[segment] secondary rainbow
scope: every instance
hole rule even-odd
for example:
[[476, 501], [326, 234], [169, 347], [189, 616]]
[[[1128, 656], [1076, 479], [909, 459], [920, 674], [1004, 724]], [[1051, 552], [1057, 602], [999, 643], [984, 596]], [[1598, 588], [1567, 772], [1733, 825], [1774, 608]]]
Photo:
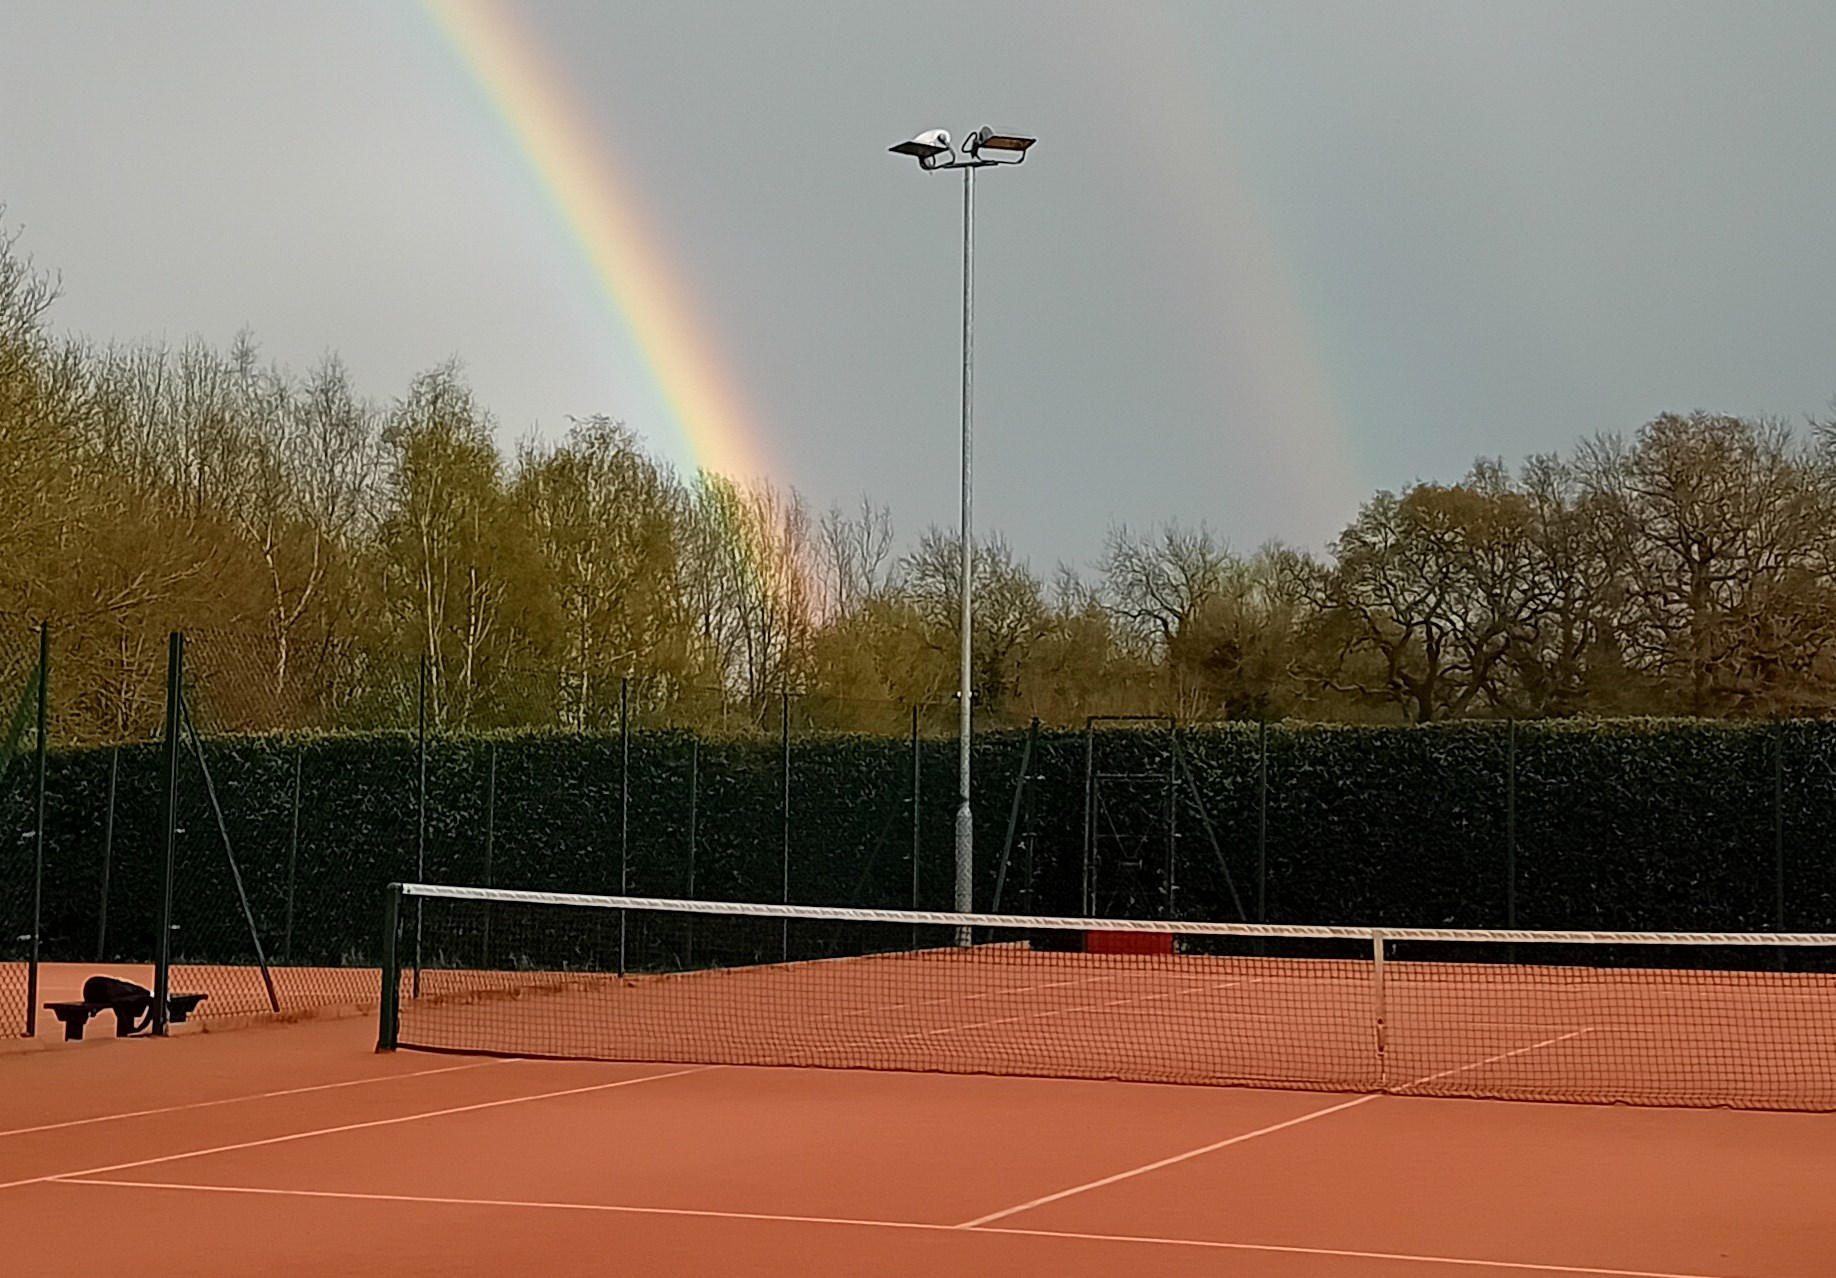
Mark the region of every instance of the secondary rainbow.
[[545, 62], [537, 42], [517, 25], [507, 7], [487, 0], [424, 0], [423, 8], [483, 92], [582, 253], [600, 290], [635, 344], [699, 466], [742, 481], [769, 474], [754, 428], [693, 314], [682, 284], [668, 273], [662, 242], [644, 224], [630, 183], [614, 170], [606, 139], [597, 135], [565, 91], [565, 76]]

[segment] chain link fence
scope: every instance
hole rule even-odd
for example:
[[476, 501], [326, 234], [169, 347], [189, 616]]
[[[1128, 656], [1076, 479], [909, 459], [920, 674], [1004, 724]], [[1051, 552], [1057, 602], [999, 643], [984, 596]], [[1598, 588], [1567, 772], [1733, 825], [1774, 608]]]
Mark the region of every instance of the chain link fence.
[[12, 1033], [31, 1033], [36, 976], [32, 968], [36, 955], [35, 891], [38, 880], [36, 730], [40, 676], [38, 637], [22, 627], [0, 628], [0, 1001], [4, 1002], [5, 1022]]
[[[58, 698], [61, 653], [52, 635], [41, 908], [37, 911], [37, 635], [19, 626], [0, 635], [0, 1004], [8, 1023], [25, 1028], [33, 948], [44, 990], [68, 998], [90, 971], [151, 984], [164, 939], [173, 993], [205, 993], [204, 1019], [366, 1006], [378, 995], [378, 903], [388, 882], [411, 880], [533, 889], [879, 908], [948, 909], [953, 899], [958, 750], [955, 707], [786, 693], [749, 698], [657, 677], [584, 676], [551, 668], [499, 668], [473, 693], [428, 662], [367, 673], [362, 698], [302, 697], [270, 646], [202, 632], [187, 638], [169, 774], [161, 680], [150, 688], [137, 655], [112, 693], [67, 705]], [[1824, 834], [1836, 817], [1836, 724], [1467, 722], [1423, 728], [1223, 723], [1093, 715], [1080, 731], [978, 722], [973, 743], [977, 907], [1063, 915], [1411, 926], [1763, 931], [1836, 929], [1836, 863]], [[163, 916], [169, 833], [171, 916]]]

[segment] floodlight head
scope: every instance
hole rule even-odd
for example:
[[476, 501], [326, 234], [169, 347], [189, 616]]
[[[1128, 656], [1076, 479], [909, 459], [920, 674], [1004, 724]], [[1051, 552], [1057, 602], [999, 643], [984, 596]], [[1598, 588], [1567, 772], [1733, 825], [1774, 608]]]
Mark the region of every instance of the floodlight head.
[[1027, 151], [1036, 142], [1034, 138], [1013, 134], [997, 133], [985, 125], [964, 140], [964, 151], [973, 158], [986, 163], [1003, 163], [1016, 164], [1024, 161]]
[[951, 154], [950, 135], [946, 130], [928, 130], [889, 148], [891, 153], [913, 156], [922, 167], [929, 167], [938, 157]]

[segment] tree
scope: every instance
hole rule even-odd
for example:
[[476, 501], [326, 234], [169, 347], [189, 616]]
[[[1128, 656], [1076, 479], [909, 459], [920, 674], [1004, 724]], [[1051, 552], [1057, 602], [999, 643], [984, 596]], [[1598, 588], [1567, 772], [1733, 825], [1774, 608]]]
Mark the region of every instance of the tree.
[[1547, 604], [1542, 583], [1533, 571], [1532, 528], [1528, 503], [1512, 489], [1500, 465], [1481, 462], [1461, 485], [1417, 484], [1400, 497], [1381, 491], [1333, 545], [1337, 564], [1319, 585], [1320, 626], [1337, 650], [1336, 669], [1327, 677], [1331, 686], [1394, 704], [1412, 721], [1423, 723], [1503, 700], [1499, 681], [1507, 653], [1528, 637]]
[[[977, 543], [972, 562], [972, 688], [975, 699], [986, 713], [998, 714], [1016, 689], [1018, 665], [1028, 645], [1042, 632], [1046, 616], [1042, 585], [1024, 562], [1017, 560], [999, 534]], [[900, 562], [899, 590], [921, 631], [926, 648], [940, 657], [951, 671], [957, 670], [961, 631], [960, 592], [961, 570], [960, 535], [944, 533], [934, 527], [924, 533], [917, 547]], [[954, 677], [946, 686], [955, 687]]]
[[746, 486], [703, 470], [689, 492], [680, 589], [691, 624], [694, 649], [702, 668], [761, 712], [767, 696], [800, 685], [808, 671], [815, 626], [811, 529], [807, 507], [800, 496], [761, 482]]
[[1583, 445], [1579, 464], [1587, 490], [1605, 513], [1613, 562], [1623, 578], [1623, 592], [1614, 619], [1632, 660], [1669, 688], [1681, 709], [1699, 715], [1731, 710], [1754, 712], [1805, 698], [1830, 638], [1830, 581], [1823, 552], [1832, 509], [1829, 487], [1783, 425], [1699, 413], [1661, 416], [1642, 428], [1633, 442], [1601, 437]]
[[642, 671], [681, 678], [687, 656], [680, 642], [684, 606], [673, 590], [679, 571], [682, 501], [672, 477], [641, 451], [634, 433], [606, 416], [575, 421], [563, 442], [553, 448], [529, 441], [520, 448], [512, 497], [545, 569], [542, 575], [559, 623], [552, 655], [578, 676], [582, 695], [570, 718], [586, 726], [585, 690], [593, 678]]
[[379, 529], [382, 607], [405, 652], [428, 660], [430, 708], [438, 721], [461, 727], [473, 723], [487, 686], [486, 673], [497, 673], [514, 646], [515, 611], [529, 604], [531, 573], [509, 518], [500, 459], [490, 435], [490, 425], [451, 364], [420, 375], [391, 413], [382, 438], [388, 453], [384, 513]]

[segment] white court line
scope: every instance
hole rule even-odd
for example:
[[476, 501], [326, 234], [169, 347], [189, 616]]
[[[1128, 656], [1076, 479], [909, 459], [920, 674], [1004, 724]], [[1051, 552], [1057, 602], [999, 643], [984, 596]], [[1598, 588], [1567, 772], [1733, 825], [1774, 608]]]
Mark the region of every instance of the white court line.
[[[115, 1188], [276, 1197], [382, 1202], [479, 1208], [507, 1208], [842, 1226], [908, 1231], [960, 1233], [960, 1227], [934, 1223], [644, 1206], [452, 1197], [93, 1179], [86, 1179], [80, 1174], [51, 1178], [55, 1183]], [[1430, 1265], [1611, 1278], [1717, 1278], [1721, 1276], [1439, 1256], [1286, 1245], [1000, 1227], [975, 1231], [984, 1234], [1066, 1240], [1386, 1261]]]
[[0, 1190], [74, 1177], [84, 1177], [216, 1154], [270, 1146], [353, 1131], [383, 1127], [427, 1119], [561, 1097], [598, 1092], [716, 1069], [714, 1065], [699, 1065], [660, 1073], [577, 1087], [334, 1126], [205, 1148], [108, 1165], [0, 1182]]
[[1410, 1089], [1424, 1084], [1531, 1052], [1591, 1033], [1597, 1028], [1590, 1026], [1564, 1033], [1527, 1046], [1464, 1065], [1445, 1070], [1414, 1080], [1395, 1089], [1395, 1093], [1405, 1093]]
[[503, 1058], [394, 1074], [368, 1077], [140, 1110], [108, 1114], [0, 1131], [0, 1138], [193, 1110], [223, 1105], [353, 1087], [402, 1079], [417, 1078], [516, 1062], [517, 1058]]
[[[1140, 1166], [1046, 1195], [962, 1223], [956, 1228], [973, 1229], [1007, 1217], [1180, 1163], [1235, 1145], [1315, 1120], [1380, 1099], [1390, 1093], [1380, 1092], [1363, 1095], [1274, 1124], [1224, 1139]], [[1421, 1078], [1402, 1086], [1399, 1091], [1544, 1048], [1591, 1031], [1591, 1027], [1566, 1033], [1543, 1041]]]

